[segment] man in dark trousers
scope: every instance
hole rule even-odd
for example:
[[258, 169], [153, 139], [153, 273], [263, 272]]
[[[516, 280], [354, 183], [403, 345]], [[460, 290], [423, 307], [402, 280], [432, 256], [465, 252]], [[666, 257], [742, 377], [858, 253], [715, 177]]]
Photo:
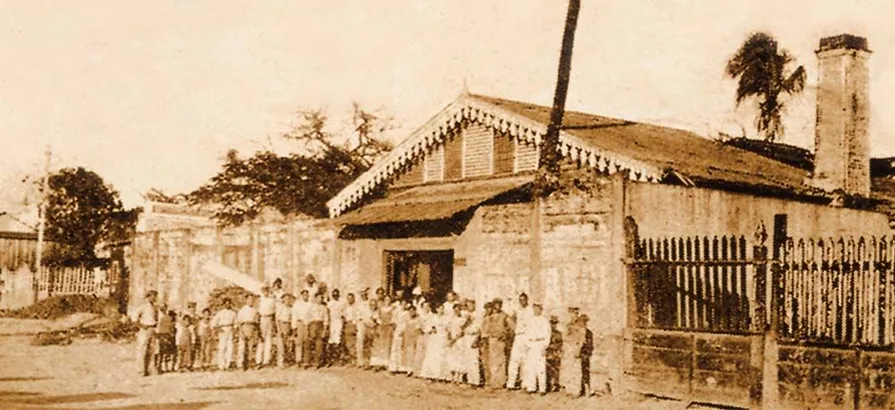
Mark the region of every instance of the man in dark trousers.
[[325, 296], [321, 293], [317, 293], [314, 298], [314, 302], [310, 306], [308, 312], [307, 335], [310, 353], [308, 363], [313, 367], [320, 368], [324, 363], [324, 356], [325, 336], [328, 330], [329, 313], [327, 308], [323, 301]]

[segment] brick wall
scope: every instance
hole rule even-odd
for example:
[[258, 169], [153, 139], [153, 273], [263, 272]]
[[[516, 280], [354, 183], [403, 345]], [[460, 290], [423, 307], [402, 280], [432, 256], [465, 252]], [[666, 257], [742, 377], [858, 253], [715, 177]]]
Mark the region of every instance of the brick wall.
[[505, 299], [513, 299], [521, 291], [529, 291], [528, 284], [530, 273], [530, 249], [529, 234], [531, 226], [531, 204], [519, 204], [494, 205], [480, 207], [457, 243], [455, 259], [460, 259], [460, 267], [455, 262], [454, 284], [460, 295], [475, 297], [478, 304], [498, 297]]

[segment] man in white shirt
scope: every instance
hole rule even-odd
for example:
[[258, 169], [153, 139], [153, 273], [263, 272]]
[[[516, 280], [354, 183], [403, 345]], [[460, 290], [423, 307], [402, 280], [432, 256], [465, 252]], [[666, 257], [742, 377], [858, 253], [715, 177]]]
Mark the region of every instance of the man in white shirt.
[[515, 389], [520, 375], [520, 370], [523, 370], [525, 365], [525, 359], [528, 354], [528, 344], [527, 328], [533, 313], [526, 294], [522, 293], [519, 297], [518, 306], [511, 308], [509, 312], [510, 318], [514, 328], [514, 336], [511, 349], [508, 366], [508, 370], [507, 389]]
[[546, 372], [547, 368], [546, 355], [546, 351], [550, 341], [552, 330], [550, 322], [547, 317], [542, 315], [542, 307], [538, 304], [533, 304], [533, 315], [530, 319], [526, 330], [528, 339], [528, 354], [524, 364], [525, 368], [523, 379], [523, 387], [530, 393], [539, 392], [546, 395], [547, 389]]
[[331, 299], [326, 305], [329, 315], [329, 325], [327, 353], [327, 365], [333, 365], [342, 359], [343, 346], [342, 341], [344, 326], [345, 306], [344, 302], [340, 298], [340, 290], [334, 289], [331, 294]]
[[274, 316], [276, 312], [276, 308], [277, 300], [271, 294], [271, 289], [267, 286], [262, 286], [258, 309], [260, 317], [260, 334], [262, 342], [262, 348], [258, 350], [256, 360], [262, 367], [270, 364], [273, 344], [274, 328]]
[[223, 371], [230, 368], [233, 355], [233, 331], [237, 313], [232, 310], [232, 303], [228, 298], [223, 301], [223, 308], [214, 314], [210, 323], [210, 327], [216, 331], [218, 339], [217, 358], [218, 368]]
[[296, 365], [302, 367], [306, 366], [309, 358], [308, 354], [307, 333], [307, 323], [309, 304], [309, 292], [303, 289], [300, 293], [300, 298], [293, 304], [291, 314], [293, 334], [295, 342], [295, 359]]
[[276, 324], [277, 354], [277, 366], [281, 368], [285, 367], [286, 357], [294, 351], [294, 345], [292, 337], [291, 324], [291, 313], [294, 297], [290, 294], [283, 294], [276, 305], [275, 320]]
[[247, 370], [252, 357], [256, 356], [258, 340], [260, 319], [257, 307], [258, 295], [251, 295], [246, 298], [246, 304], [237, 312], [236, 323], [239, 328], [239, 333], [237, 353], [237, 360], [238, 364], [242, 370]]
[[304, 289], [308, 291], [310, 297], [315, 298], [318, 293], [319, 293], [320, 289], [320, 285], [313, 274], [308, 274], [306, 277], [306, 281]]
[[[137, 360], [138, 370], [142, 376], [149, 376], [149, 363], [154, 362], [152, 355], [155, 336], [155, 331], [158, 321], [158, 310], [155, 305], [157, 296], [157, 291], [151, 290], [145, 293], [145, 302], [138, 307], [134, 313], [132, 319], [139, 327], [136, 337], [137, 341]], [[156, 368], [158, 374], [160, 369]]]

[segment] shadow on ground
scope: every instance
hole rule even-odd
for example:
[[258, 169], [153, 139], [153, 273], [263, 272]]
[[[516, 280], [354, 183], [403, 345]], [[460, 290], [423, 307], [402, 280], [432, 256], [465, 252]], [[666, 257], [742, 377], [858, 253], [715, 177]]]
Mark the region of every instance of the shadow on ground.
[[0, 382], [16, 382], [37, 381], [47, 380], [52, 379], [49, 377], [0, 377]]
[[[170, 403], [148, 404], [141, 404], [117, 407], [103, 407], [102, 410], [198, 410], [203, 409], [211, 405], [215, 404], [215, 402], [194, 402], [190, 403]], [[91, 409], [73, 408], [59, 408], [53, 407], [46, 410], [89, 410]]]
[[282, 388], [290, 386], [288, 383], [276, 382], [267, 382], [263, 383], [251, 383], [243, 385], [220, 386], [206, 387], [202, 387], [194, 388], [195, 390], [216, 391], [243, 390], [241, 389], [265, 389]]
[[[112, 392], [51, 396], [46, 396], [36, 392], [18, 391], [0, 391], [0, 408], [7, 408], [11, 405], [28, 406], [27, 408], [55, 410], [87, 410], [78, 408], [60, 407], [43, 407], [61, 404], [90, 403], [131, 398], [137, 396], [129, 394]], [[213, 402], [200, 402], [184, 403], [139, 404], [115, 407], [102, 407], [106, 410], [160, 410], [164, 409], [179, 410], [199, 410], [215, 403]]]

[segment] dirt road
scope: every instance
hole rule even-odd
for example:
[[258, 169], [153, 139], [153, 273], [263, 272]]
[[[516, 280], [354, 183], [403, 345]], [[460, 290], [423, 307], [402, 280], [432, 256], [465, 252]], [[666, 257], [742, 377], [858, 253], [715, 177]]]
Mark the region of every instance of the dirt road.
[[7, 409], [208, 409], [423, 409], [525, 409], [634, 408], [639, 409], [664, 407], [668, 405], [655, 402], [622, 403], [608, 397], [574, 399], [558, 394], [535, 396], [517, 392], [491, 391], [443, 384], [431, 384], [415, 378], [343, 368], [318, 370], [268, 369], [253, 371], [174, 373], [144, 378], [137, 376], [133, 344], [102, 343], [97, 340], [79, 340], [68, 346], [29, 346], [27, 338], [19, 336], [0, 337], [0, 408]]

